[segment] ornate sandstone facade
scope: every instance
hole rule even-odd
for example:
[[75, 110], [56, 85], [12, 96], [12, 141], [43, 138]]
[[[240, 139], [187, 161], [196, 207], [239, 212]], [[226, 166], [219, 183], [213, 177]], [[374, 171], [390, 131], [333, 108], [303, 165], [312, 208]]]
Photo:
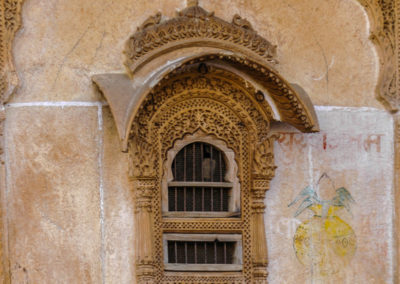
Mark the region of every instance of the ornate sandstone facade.
[[[264, 283], [267, 275], [267, 250], [264, 223], [265, 197], [275, 170], [273, 150], [273, 142], [277, 137], [269, 134], [271, 121], [283, 121], [305, 132], [319, 131], [319, 127], [311, 104], [298, 87], [290, 84], [275, 70], [277, 47], [257, 33], [250, 22], [236, 14], [229, 23], [217, 17], [198, 6], [196, 2], [189, 1], [188, 7], [179, 12], [176, 17], [167, 20], [159, 13], [148, 18], [127, 41], [124, 53], [126, 57], [125, 64], [128, 74], [97, 75], [92, 79], [107, 99], [114, 117], [123, 150], [129, 152], [129, 175], [131, 179], [135, 204], [136, 231], [143, 230], [145, 237], [137, 242], [136, 275], [139, 283], [172, 283], [183, 281], [190, 283], [224, 283], [234, 281], [253, 283]], [[163, 219], [159, 207], [159, 183], [166, 151], [171, 148], [176, 140], [195, 133], [200, 130], [223, 141], [230, 148], [234, 149], [243, 182], [243, 219], [239, 221], [222, 220], [221, 226], [206, 220], [183, 223]], [[244, 237], [244, 273], [234, 277], [184, 278], [179, 275], [164, 275], [161, 261], [154, 257], [161, 254], [161, 236], [163, 231], [176, 231], [194, 232], [198, 230], [230, 230], [242, 232]], [[399, 69], [400, 53], [400, 1], [359, 0], [368, 13], [371, 24], [371, 40], [376, 44], [380, 60], [380, 73], [376, 91], [377, 97], [393, 115], [395, 122], [396, 200], [396, 231], [400, 228], [399, 167], [400, 163], [399, 140], [400, 125], [399, 121], [400, 85]], [[4, 107], [19, 83], [13, 63], [12, 48], [13, 39], [20, 26], [22, 0], [0, 2], [1, 102]], [[7, 218], [4, 213], [5, 202], [3, 196], [0, 248], [0, 280], [9, 284], [12, 266], [9, 262], [6, 232]], [[6, 115], [3, 106], [0, 116], [1, 153], [3, 153], [3, 126]], [[5, 166], [1, 163], [1, 194], [6, 193]], [[399, 240], [394, 253], [395, 263], [400, 263]], [[137, 88], [143, 81], [144, 77], [149, 83], [143, 88]], [[395, 283], [400, 282], [399, 273], [396, 269], [396, 277]]]

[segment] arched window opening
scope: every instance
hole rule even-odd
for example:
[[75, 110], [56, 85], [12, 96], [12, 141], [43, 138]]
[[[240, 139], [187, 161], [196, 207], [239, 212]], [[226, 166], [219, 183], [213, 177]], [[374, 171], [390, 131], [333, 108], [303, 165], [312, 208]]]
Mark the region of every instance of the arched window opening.
[[220, 211], [229, 212], [229, 202], [232, 183], [225, 181], [226, 171], [226, 164], [223, 152], [210, 144], [202, 142], [195, 142], [186, 146], [180, 150], [173, 161], [171, 168], [174, 179], [168, 185], [168, 211], [172, 212], [175, 211], [216, 212]]

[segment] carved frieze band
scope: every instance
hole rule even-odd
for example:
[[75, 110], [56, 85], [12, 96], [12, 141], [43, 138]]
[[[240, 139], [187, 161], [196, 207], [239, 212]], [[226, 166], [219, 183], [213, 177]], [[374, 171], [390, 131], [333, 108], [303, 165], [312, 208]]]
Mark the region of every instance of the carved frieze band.
[[400, 51], [398, 47], [398, 42], [400, 38], [398, 35], [399, 29], [395, 27], [400, 23], [398, 12], [396, 14], [396, 4], [397, 0], [358, 0], [365, 8], [369, 16], [371, 24], [371, 33], [370, 37], [377, 47], [380, 59], [380, 72], [378, 84], [376, 90], [377, 96], [387, 108], [389, 111], [398, 111], [400, 108], [400, 97], [399, 93], [400, 81], [398, 66], [400, 59]]

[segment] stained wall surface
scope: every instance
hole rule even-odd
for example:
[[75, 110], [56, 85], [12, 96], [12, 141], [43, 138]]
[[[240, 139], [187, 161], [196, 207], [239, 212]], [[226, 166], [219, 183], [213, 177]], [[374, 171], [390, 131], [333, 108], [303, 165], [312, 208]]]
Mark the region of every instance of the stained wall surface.
[[[124, 71], [122, 51], [126, 40], [147, 17], [159, 11], [166, 17], [173, 17], [175, 10], [185, 8], [184, 0], [147, 1], [69, 0], [25, 0], [22, 13], [23, 27], [16, 36], [13, 50], [20, 86], [7, 106], [6, 141], [7, 190], [3, 202], [6, 206], [8, 245], [8, 255], [13, 283], [134, 283], [134, 242], [133, 205], [131, 187], [127, 178], [128, 164], [126, 153], [121, 153], [115, 123], [103, 97], [94, 89], [90, 79], [93, 74]], [[378, 60], [375, 49], [369, 39], [369, 25], [367, 15], [356, 0], [281, 0], [237, 0], [221, 1], [201, 0], [200, 5], [229, 22], [236, 13], [248, 19], [260, 34], [278, 46], [278, 69], [283, 77], [302, 86], [316, 106], [321, 129], [319, 134], [301, 134], [285, 125], [278, 125], [274, 130], [282, 134], [275, 148], [277, 171], [267, 198], [266, 226], [268, 239], [270, 283], [392, 283], [394, 267], [393, 260], [393, 139], [392, 118], [375, 98], [374, 92], [378, 74]], [[313, 217], [308, 209], [295, 217], [297, 206], [287, 206], [308, 185], [315, 185], [324, 172], [334, 181], [334, 188], [345, 187], [356, 201], [351, 204], [351, 213], [343, 210], [334, 215], [350, 226], [356, 239], [355, 256], [338, 263], [332, 261], [321, 270], [321, 259], [304, 266], [296, 255], [293, 245], [297, 227]], [[335, 197], [330, 185], [318, 189], [321, 200], [329, 200]]]

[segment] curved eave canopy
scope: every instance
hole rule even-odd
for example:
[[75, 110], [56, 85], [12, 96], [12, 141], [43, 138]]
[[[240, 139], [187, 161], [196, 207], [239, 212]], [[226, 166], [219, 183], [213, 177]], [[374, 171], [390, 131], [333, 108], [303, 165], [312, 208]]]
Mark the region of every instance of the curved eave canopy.
[[204, 53], [204, 49], [200, 52], [189, 48], [184, 54], [173, 52], [159, 58], [150, 65], [154, 68], [143, 68], [135, 74], [132, 78], [126, 74], [102, 74], [93, 76], [92, 80], [104, 95], [109, 104], [116, 123], [123, 150], [127, 150], [128, 138], [132, 123], [143, 101], [155, 85], [171, 72], [185, 64], [192, 64], [197, 61], [215, 65], [235, 73], [264, 93], [268, 97], [267, 101], [271, 108], [277, 111], [273, 116], [274, 120], [287, 122], [303, 132], [314, 132], [319, 130], [317, 118], [312, 104], [306, 93], [298, 85], [290, 84], [269, 66], [260, 64], [237, 55], [228, 55], [223, 52]]

